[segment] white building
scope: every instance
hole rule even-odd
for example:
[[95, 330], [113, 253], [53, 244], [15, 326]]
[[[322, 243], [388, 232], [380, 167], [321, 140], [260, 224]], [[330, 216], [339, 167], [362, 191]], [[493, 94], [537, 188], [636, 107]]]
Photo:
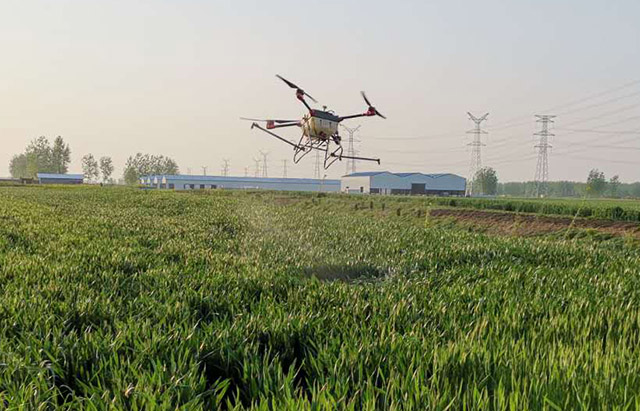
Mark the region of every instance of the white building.
[[465, 194], [466, 179], [457, 175], [451, 174], [395, 173], [384, 171], [380, 172], [359, 172], [350, 174], [342, 177], [341, 182], [341, 191], [348, 193], [381, 194], [429, 195], [439, 195], [444, 196]]
[[340, 180], [295, 178], [269, 178], [247, 177], [206, 176], [200, 175], [152, 175], [141, 177], [140, 182], [143, 186], [150, 188], [158, 188], [180, 190], [217, 189], [259, 189], [283, 191], [339, 192], [340, 188]]

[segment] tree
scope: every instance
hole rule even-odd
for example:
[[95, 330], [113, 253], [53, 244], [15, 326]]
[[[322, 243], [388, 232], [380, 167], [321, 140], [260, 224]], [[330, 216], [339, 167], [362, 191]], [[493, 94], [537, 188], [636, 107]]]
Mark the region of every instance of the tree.
[[99, 173], [98, 163], [97, 162], [92, 154], [87, 154], [82, 157], [82, 167], [84, 176], [89, 182], [97, 180]]
[[148, 175], [171, 175], [180, 173], [177, 163], [171, 158], [160, 155], [154, 155], [138, 153], [134, 156], [130, 156], [126, 161], [123, 176], [127, 184], [137, 184], [141, 176]]
[[66, 144], [61, 136], [57, 136], [55, 140], [51, 149], [51, 165], [54, 172], [60, 174], [65, 174], [68, 170], [68, 166], [70, 162], [70, 156], [71, 152], [68, 144]]
[[599, 197], [605, 192], [607, 184], [604, 173], [599, 171], [598, 169], [592, 169], [589, 173], [587, 181], [587, 193], [593, 196]]
[[11, 176], [14, 178], [28, 178], [27, 169], [27, 155], [23, 153], [21, 154], [14, 155], [10, 161], [9, 167]]
[[11, 174], [14, 178], [34, 178], [38, 172], [51, 173], [66, 173], [70, 162], [70, 148], [59, 135], [55, 140], [52, 147], [47, 138], [42, 135], [30, 142], [23, 153], [13, 156], [10, 162], [9, 166]]
[[477, 171], [474, 180], [473, 187], [475, 192], [480, 194], [497, 195], [498, 180], [497, 175], [494, 169], [490, 167], [486, 167]]
[[99, 161], [99, 165], [102, 176], [102, 181], [106, 183], [107, 182], [109, 181], [113, 172], [114, 168], [111, 158], [106, 156], [102, 156]]
[[54, 172], [52, 164], [52, 149], [46, 137], [40, 136], [30, 142], [25, 151], [28, 159], [28, 164], [27, 168], [31, 177], [35, 177], [35, 173], [42, 172], [49, 173]]
[[620, 184], [619, 177], [617, 174], [610, 179], [609, 184], [609, 188], [610, 196], [613, 197], [618, 197], [619, 193]]

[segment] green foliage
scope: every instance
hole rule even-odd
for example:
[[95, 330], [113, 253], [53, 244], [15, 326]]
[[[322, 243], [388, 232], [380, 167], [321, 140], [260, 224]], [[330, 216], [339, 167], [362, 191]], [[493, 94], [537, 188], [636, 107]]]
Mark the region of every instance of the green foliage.
[[66, 173], [70, 162], [70, 148], [59, 135], [56, 138], [52, 147], [46, 137], [42, 136], [31, 141], [26, 148], [24, 153], [15, 155], [12, 158], [9, 166], [12, 177], [17, 178], [35, 178], [38, 172], [45, 173]]
[[589, 196], [598, 197], [602, 196], [605, 192], [607, 183], [604, 173], [605, 172], [601, 172], [597, 169], [592, 169], [589, 173], [587, 181], [587, 193]]
[[126, 162], [123, 175], [125, 182], [130, 185], [138, 183], [141, 176], [148, 175], [158, 175], [163, 174], [172, 175], [180, 173], [177, 163], [171, 158], [160, 155], [154, 155], [138, 153], [134, 156], [130, 156]]
[[82, 157], [82, 168], [85, 179], [89, 181], [94, 181], [98, 179], [99, 175], [99, 166], [93, 155], [89, 153]]
[[[248, 409], [633, 409], [640, 401], [640, 253], [636, 246], [584, 239], [522, 238], [494, 237], [445, 225], [423, 224], [394, 215], [397, 205], [423, 204], [425, 200], [385, 197], [389, 216], [376, 216], [369, 206], [354, 210], [361, 197], [231, 192], [183, 193], [95, 187], [62, 187], [0, 188], [0, 404], [9, 409]], [[444, 199], [466, 205], [464, 199]]]
[[[493, 199], [479, 198], [458, 198], [454, 199], [433, 197], [426, 200], [429, 204], [443, 205], [453, 207], [508, 211], [539, 214], [566, 216], [590, 217], [598, 219], [609, 219], [621, 221], [640, 221], [640, 200], [618, 200], [590, 199], [586, 201], [579, 199], [527, 199], [497, 198]], [[410, 201], [421, 201], [415, 198]]]
[[104, 156], [100, 158], [99, 163], [100, 172], [102, 176], [102, 180], [105, 184], [111, 180], [111, 176], [114, 170], [114, 169], [113, 163], [111, 157], [108, 157]]
[[493, 195], [497, 195], [498, 180], [497, 175], [494, 169], [490, 167], [486, 167], [478, 170], [474, 178], [473, 189], [475, 194]]

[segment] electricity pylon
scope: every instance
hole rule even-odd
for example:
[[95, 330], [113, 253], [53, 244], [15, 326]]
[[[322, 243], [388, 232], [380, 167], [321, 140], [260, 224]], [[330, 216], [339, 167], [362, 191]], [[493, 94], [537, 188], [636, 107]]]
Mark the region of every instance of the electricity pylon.
[[536, 197], [545, 196], [548, 194], [548, 179], [549, 175], [548, 164], [548, 150], [552, 147], [549, 143], [548, 138], [554, 136], [549, 130], [549, 124], [554, 122], [555, 115], [536, 115], [536, 122], [541, 124], [541, 131], [534, 133], [534, 136], [539, 136], [539, 142], [534, 146], [538, 151], [538, 155], [535, 176], [534, 178], [535, 184]]
[[473, 192], [473, 181], [477, 172], [482, 168], [481, 147], [485, 145], [481, 140], [481, 134], [488, 134], [486, 131], [481, 129], [481, 123], [487, 119], [489, 113], [485, 113], [482, 117], [477, 117], [467, 111], [468, 116], [475, 124], [474, 129], [467, 131], [467, 134], [473, 134], [474, 138], [472, 142], [468, 144], [472, 149], [468, 176], [465, 195], [471, 195]]

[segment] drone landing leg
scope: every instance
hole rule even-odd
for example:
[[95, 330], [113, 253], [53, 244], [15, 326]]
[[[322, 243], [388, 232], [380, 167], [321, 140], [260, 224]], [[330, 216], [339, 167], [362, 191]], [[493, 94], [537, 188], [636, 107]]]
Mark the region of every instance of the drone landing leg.
[[343, 148], [339, 143], [336, 149], [331, 152], [329, 151], [330, 144], [328, 139], [325, 153], [324, 168], [325, 170], [329, 168], [335, 162], [342, 159]]

